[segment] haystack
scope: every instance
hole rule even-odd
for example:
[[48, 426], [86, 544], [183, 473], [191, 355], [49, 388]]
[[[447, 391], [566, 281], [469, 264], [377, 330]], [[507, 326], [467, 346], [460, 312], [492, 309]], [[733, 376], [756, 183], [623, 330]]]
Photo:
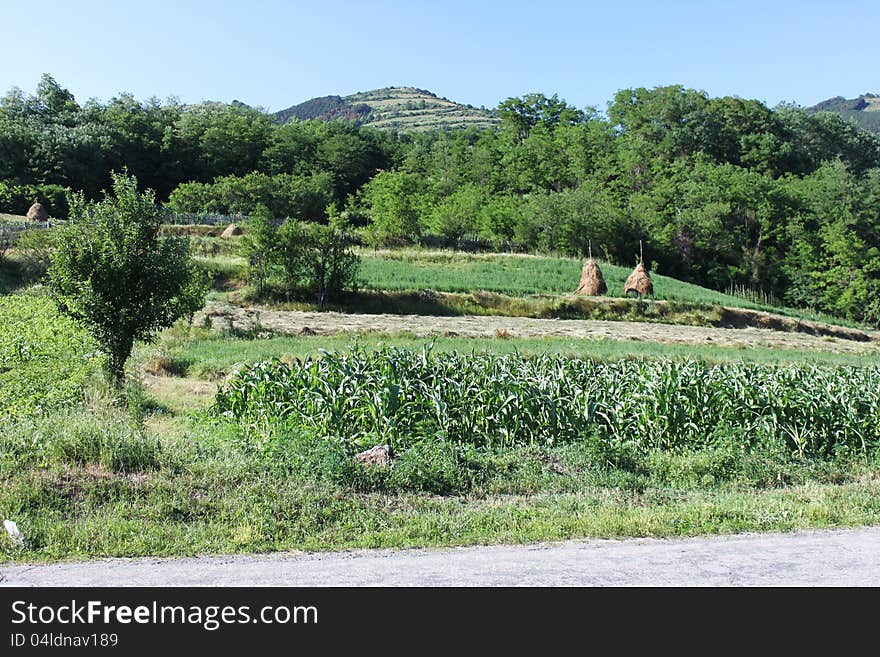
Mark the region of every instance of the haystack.
[[575, 294], [596, 296], [604, 294], [607, 290], [607, 286], [600, 268], [596, 262], [590, 256], [586, 261], [583, 267], [580, 282]]
[[48, 221], [49, 215], [43, 205], [36, 198], [27, 213], [27, 220], [42, 222]]
[[633, 271], [628, 277], [625, 283], [624, 290], [624, 296], [632, 291], [636, 292], [639, 296], [653, 295], [653, 285], [643, 261], [640, 261]]
[[240, 235], [243, 233], [242, 229], [234, 223], [228, 225], [226, 229], [222, 232], [221, 237], [225, 238]]

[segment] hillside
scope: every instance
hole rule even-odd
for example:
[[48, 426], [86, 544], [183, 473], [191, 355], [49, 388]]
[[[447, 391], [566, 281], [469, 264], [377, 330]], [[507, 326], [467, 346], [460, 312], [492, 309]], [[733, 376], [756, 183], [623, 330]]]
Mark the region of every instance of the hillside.
[[826, 111], [838, 113], [845, 118], [855, 120], [859, 126], [868, 131], [880, 134], [880, 95], [867, 93], [853, 99], [846, 99], [840, 96], [823, 101], [808, 109], [814, 112]]
[[275, 114], [277, 122], [285, 123], [294, 118], [301, 120], [313, 119], [332, 120], [340, 118], [357, 122], [361, 125], [400, 131], [451, 130], [472, 127], [485, 128], [496, 124], [500, 121], [491, 111], [457, 103], [438, 96], [426, 90], [409, 87], [389, 87], [381, 89], [353, 94], [345, 97], [331, 95], [312, 99], [280, 111]]

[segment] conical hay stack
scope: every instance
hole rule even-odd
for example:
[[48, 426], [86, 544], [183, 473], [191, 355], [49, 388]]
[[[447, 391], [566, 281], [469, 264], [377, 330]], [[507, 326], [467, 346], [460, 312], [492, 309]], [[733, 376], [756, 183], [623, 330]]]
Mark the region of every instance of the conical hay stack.
[[222, 232], [221, 237], [225, 238], [240, 235], [243, 233], [242, 229], [234, 223], [228, 225], [226, 229]]
[[624, 295], [627, 295], [630, 291], [634, 291], [640, 296], [653, 295], [653, 284], [643, 262], [641, 260], [634, 270], [626, 280], [624, 288]]
[[42, 204], [35, 200], [33, 204], [30, 207], [27, 213], [27, 219], [34, 221], [47, 221], [49, 217], [48, 213]]
[[575, 294], [596, 296], [604, 294], [607, 290], [607, 286], [600, 268], [592, 258], [588, 258], [583, 267], [580, 282]]

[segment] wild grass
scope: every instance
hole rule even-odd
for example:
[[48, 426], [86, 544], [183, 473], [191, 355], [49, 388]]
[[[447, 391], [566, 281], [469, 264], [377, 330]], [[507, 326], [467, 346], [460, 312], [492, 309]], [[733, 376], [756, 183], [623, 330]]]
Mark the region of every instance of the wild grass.
[[246, 263], [240, 258], [233, 255], [214, 255], [196, 255], [194, 259], [196, 263], [204, 273], [211, 289], [216, 290], [227, 290], [239, 288], [243, 285], [246, 277]]
[[153, 469], [158, 466], [161, 451], [158, 438], [149, 434], [134, 420], [124, 412], [109, 409], [80, 408], [61, 413], [57, 412], [8, 420], [0, 440], [0, 461], [5, 469], [32, 466], [44, 468], [56, 465], [99, 467], [109, 472], [134, 472]]
[[83, 387], [100, 369], [101, 362], [94, 343], [84, 331], [69, 320], [59, 315], [50, 299], [42, 294], [0, 295], [0, 416], [26, 417], [76, 403], [81, 398]]
[[[525, 542], [583, 537], [671, 536], [849, 526], [880, 523], [880, 464], [840, 459], [799, 459], [788, 453], [756, 450], [745, 453], [728, 444], [691, 453], [603, 451], [586, 442], [554, 447], [524, 447], [502, 450], [457, 448], [445, 442], [426, 443], [401, 455], [391, 471], [377, 474], [360, 468], [332, 443], [291, 435], [284, 451], [269, 458], [240, 439], [234, 426], [193, 417], [176, 432], [141, 436], [137, 427], [119, 418], [67, 411], [4, 427], [3, 438], [4, 459], [0, 461], [0, 516], [16, 520], [27, 541], [25, 549], [14, 549], [6, 536], [0, 536], [0, 559], [31, 561], [79, 557], [188, 555], [218, 553], [412, 547]], [[46, 438], [37, 452], [20, 452], [23, 434]], [[107, 421], [119, 426], [111, 439], [105, 438]]]

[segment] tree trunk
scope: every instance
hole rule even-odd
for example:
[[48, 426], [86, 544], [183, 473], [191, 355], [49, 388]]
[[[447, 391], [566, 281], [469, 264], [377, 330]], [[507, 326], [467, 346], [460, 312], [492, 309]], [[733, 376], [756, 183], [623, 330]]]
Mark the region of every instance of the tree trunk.
[[129, 357], [133, 347], [133, 341], [128, 343], [119, 345], [114, 345], [106, 348], [107, 358], [106, 370], [111, 383], [118, 390], [124, 386], [125, 380], [125, 364]]

